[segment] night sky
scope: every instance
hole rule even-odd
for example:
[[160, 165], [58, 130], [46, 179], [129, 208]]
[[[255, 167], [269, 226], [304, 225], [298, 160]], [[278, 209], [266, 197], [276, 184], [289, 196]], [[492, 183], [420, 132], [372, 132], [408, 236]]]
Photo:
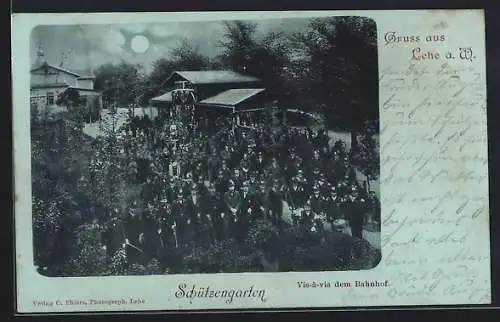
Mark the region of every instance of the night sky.
[[[186, 38], [197, 47], [202, 54], [212, 57], [218, 54], [217, 42], [223, 38], [224, 28], [222, 22], [185, 22], [181, 23], [111, 25], [78, 25], [56, 26], [39, 26], [34, 29], [31, 36], [31, 56], [33, 64], [39, 43], [44, 48], [45, 58], [48, 62], [57, 65], [64, 61], [64, 67], [71, 69], [93, 69], [102, 64], [110, 62], [117, 63], [123, 60], [127, 62], [141, 64], [147, 73], [151, 68], [152, 62], [160, 58], [168, 58], [169, 52]], [[308, 24], [309, 19], [281, 19], [279, 20], [265, 20], [253, 21], [258, 23], [257, 36], [269, 31], [281, 31], [289, 33], [305, 30]], [[130, 41], [137, 35], [141, 35], [147, 38], [149, 45], [144, 53], [134, 51]], [[62, 58], [64, 54], [68, 58]]]

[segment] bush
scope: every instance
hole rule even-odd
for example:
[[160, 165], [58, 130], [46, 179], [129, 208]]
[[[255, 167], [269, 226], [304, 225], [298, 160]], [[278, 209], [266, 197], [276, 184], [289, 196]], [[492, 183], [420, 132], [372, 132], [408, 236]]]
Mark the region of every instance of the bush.
[[102, 231], [94, 224], [85, 224], [75, 229], [74, 233], [75, 237], [73, 248], [74, 252], [70, 258], [68, 267], [70, 276], [81, 276], [104, 275], [107, 265], [107, 257], [106, 248], [102, 242]]
[[245, 242], [248, 247], [253, 250], [268, 249], [276, 239], [278, 235], [278, 231], [276, 227], [272, 225], [269, 221], [265, 220], [259, 220], [251, 227], [246, 238]]

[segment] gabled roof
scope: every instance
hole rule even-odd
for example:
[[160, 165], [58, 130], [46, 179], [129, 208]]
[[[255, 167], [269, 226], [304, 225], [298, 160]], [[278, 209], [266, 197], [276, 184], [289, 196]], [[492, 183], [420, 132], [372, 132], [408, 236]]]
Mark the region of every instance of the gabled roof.
[[155, 102], [171, 102], [172, 100], [172, 91], [170, 91], [166, 93], [159, 96], [155, 97], [151, 99], [150, 100], [150, 101]]
[[174, 71], [171, 75], [165, 82], [166, 83], [170, 81], [170, 79], [176, 75], [178, 75], [185, 79], [194, 84], [201, 84], [224, 83], [240, 83], [257, 82], [261, 81], [258, 78], [233, 71], [229, 70], [208, 70], [206, 71]]
[[95, 78], [95, 77], [93, 73], [90, 69], [71, 69], [71, 71], [79, 75], [79, 78], [88, 79]]
[[207, 105], [230, 106], [234, 106], [262, 92], [266, 89], [262, 88], [239, 88], [237, 89], [230, 89], [213, 96], [199, 102], [200, 105]]
[[59, 71], [65, 73], [75, 76], [79, 78], [86, 78], [90, 79], [95, 78], [90, 70], [71, 70], [47, 63], [42, 63], [44, 64], [35, 67], [30, 70], [30, 72], [34, 72], [40, 70], [44, 68], [51, 68]]

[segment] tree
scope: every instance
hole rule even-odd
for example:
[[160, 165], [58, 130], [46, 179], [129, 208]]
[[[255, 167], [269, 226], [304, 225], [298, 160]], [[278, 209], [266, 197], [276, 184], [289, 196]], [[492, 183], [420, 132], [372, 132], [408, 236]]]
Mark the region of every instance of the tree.
[[131, 64], [124, 61], [118, 64], [104, 64], [97, 68], [95, 72], [95, 89], [103, 92], [103, 102], [105, 106], [109, 106], [112, 104], [116, 104], [120, 106], [127, 106], [135, 103], [137, 97], [142, 94], [137, 91], [143, 81], [142, 66], [135, 64]]
[[336, 17], [325, 19], [313, 19], [307, 32], [294, 35], [296, 45], [305, 49], [311, 70], [310, 74], [312, 83], [310, 94], [315, 97], [324, 108], [322, 110], [331, 126], [342, 124], [346, 129], [351, 131], [352, 151], [357, 150], [357, 134], [362, 128], [365, 120], [378, 119], [378, 71], [375, 22], [371, 19], [363, 17]]
[[59, 102], [66, 105], [70, 107], [77, 107], [80, 103], [80, 96], [79, 91], [73, 88], [68, 88], [60, 97], [60, 98]]
[[252, 58], [251, 54], [256, 45], [255, 39], [255, 35], [257, 24], [241, 21], [235, 21], [233, 22], [224, 22], [225, 31], [224, 35], [224, 39], [220, 41], [219, 46], [223, 51], [219, 58], [222, 64], [236, 71], [242, 72], [246, 72], [249, 64]]
[[184, 38], [181, 42], [177, 47], [173, 49], [171, 53], [172, 57], [172, 61], [175, 66], [177, 70], [192, 70], [194, 71], [207, 69], [209, 67], [210, 63], [209, 59], [200, 53], [198, 47], [190, 43], [188, 39]]
[[224, 38], [220, 41], [219, 46], [222, 50], [222, 54], [219, 57], [221, 64], [236, 71], [249, 74], [261, 79], [264, 86], [272, 90], [276, 95], [280, 100], [284, 91], [282, 87], [283, 81], [283, 73], [284, 69], [289, 62], [289, 49], [286, 39], [282, 33], [271, 32], [261, 37], [257, 37], [256, 32], [257, 24], [242, 21], [224, 22], [225, 29]]
[[163, 93], [160, 92], [165, 89], [162, 88], [166, 79], [175, 71], [176, 67], [174, 62], [171, 59], [161, 58], [153, 62], [152, 70], [148, 76], [146, 77], [144, 82], [145, 88], [143, 97], [141, 99], [141, 104], [146, 104], [152, 98]]
[[291, 90], [285, 86], [287, 76], [286, 70], [289, 63], [289, 48], [286, 37], [281, 33], [271, 32], [261, 37], [257, 37], [256, 32], [257, 24], [241, 21], [236, 21], [232, 22], [224, 22], [225, 31], [224, 38], [220, 41], [219, 46], [222, 50], [222, 54], [218, 58], [222, 66], [239, 72], [248, 74], [259, 78], [262, 82], [262, 86], [268, 89], [269, 98], [277, 101], [282, 113], [286, 106], [293, 101], [294, 96]]
[[377, 180], [380, 172], [380, 155], [378, 139], [378, 123], [373, 121], [366, 121], [363, 129], [358, 136], [358, 140], [359, 144], [357, 153], [354, 156], [354, 162], [362, 173], [366, 176], [369, 190], [371, 189], [370, 184], [371, 181]]

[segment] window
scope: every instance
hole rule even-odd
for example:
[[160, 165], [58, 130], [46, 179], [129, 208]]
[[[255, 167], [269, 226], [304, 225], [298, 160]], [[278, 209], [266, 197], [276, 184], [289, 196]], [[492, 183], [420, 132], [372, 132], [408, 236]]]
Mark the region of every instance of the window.
[[79, 104], [83, 106], [87, 105], [88, 101], [87, 97], [85, 96], [80, 96], [79, 100]]
[[47, 105], [53, 105], [54, 103], [54, 93], [52, 92], [48, 92], [47, 95]]

